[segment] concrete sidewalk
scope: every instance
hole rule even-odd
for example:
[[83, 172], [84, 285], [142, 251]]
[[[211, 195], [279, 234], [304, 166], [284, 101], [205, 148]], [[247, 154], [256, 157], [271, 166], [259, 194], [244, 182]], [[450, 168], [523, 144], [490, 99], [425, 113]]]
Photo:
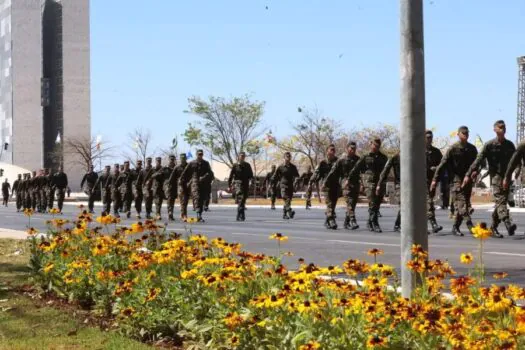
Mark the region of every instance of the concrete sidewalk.
[[15, 230], [0, 228], [0, 239], [25, 239], [30, 236], [24, 231], [16, 230]]

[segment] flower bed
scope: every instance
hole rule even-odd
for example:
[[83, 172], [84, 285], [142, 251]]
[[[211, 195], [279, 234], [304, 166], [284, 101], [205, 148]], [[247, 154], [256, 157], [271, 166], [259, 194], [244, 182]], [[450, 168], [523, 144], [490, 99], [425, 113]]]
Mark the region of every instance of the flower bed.
[[[411, 300], [401, 298], [389, 285], [397, 287], [397, 277], [393, 268], [377, 261], [382, 252], [378, 249], [371, 250], [375, 264], [349, 259], [341, 265], [324, 268], [302, 262], [298, 271], [289, 271], [281, 263], [283, 245], [288, 244], [286, 236], [276, 233], [269, 237], [276, 241], [276, 258], [242, 251], [241, 245], [192, 233], [191, 225], [183, 235], [167, 231], [152, 221], [134, 224], [128, 228], [117, 227], [118, 220], [110, 216], [96, 218], [100, 226], [84, 211], [74, 224], [60, 219], [51, 219], [48, 237], [33, 237], [31, 264], [38, 282], [42, 288], [114, 320], [114, 326], [129, 336], [149, 341], [168, 338], [172, 342], [216, 349], [363, 349], [367, 348], [414, 349], [511, 349], [525, 346], [525, 310], [515, 305], [514, 300], [525, 298], [525, 290], [519, 286], [498, 287], [481, 287], [478, 279], [471, 276], [461, 276], [450, 279], [450, 287], [455, 298], [445, 298], [440, 293], [454, 272], [447, 262], [429, 259], [426, 252], [415, 246], [409, 267], [422, 278], [423, 283]], [[474, 257], [465, 255], [461, 261], [471, 263]], [[338, 277], [351, 278], [355, 283], [342, 282]]]

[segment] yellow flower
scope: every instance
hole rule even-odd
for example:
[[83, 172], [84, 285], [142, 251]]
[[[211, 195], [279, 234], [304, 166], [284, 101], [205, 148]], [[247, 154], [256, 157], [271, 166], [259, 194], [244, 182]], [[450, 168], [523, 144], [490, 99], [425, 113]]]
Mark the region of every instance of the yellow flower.
[[188, 279], [193, 277], [198, 274], [198, 270], [196, 269], [190, 269], [192, 270], [183, 271], [181, 274], [181, 278], [184, 279]]
[[38, 233], [38, 229], [37, 231], [36, 229], [32, 227], [27, 230], [27, 234], [32, 236]]
[[105, 255], [110, 252], [109, 251], [108, 247], [104, 244], [103, 243], [99, 243], [95, 245], [95, 246], [92, 250], [92, 255], [95, 256], [100, 256]]
[[297, 309], [300, 313], [306, 313], [318, 310], [319, 309], [319, 305], [316, 302], [312, 301], [306, 300], [303, 302], [298, 304]]
[[275, 233], [270, 236], [269, 235], [269, 239], [278, 240], [276, 241], [281, 241], [283, 242], [288, 240], [288, 237], [283, 235], [280, 233]]
[[462, 253], [460, 257], [460, 262], [463, 264], [471, 264], [473, 260], [473, 255], [470, 253]]
[[97, 216], [96, 221], [99, 223], [105, 225], [111, 224], [113, 221], [113, 217], [110, 215], [103, 215], [98, 217]]
[[368, 338], [367, 342], [367, 346], [370, 348], [386, 347], [387, 345], [387, 339], [383, 337], [376, 335], [370, 335]]
[[49, 213], [52, 214], [58, 214], [60, 212], [58, 208], [53, 208], [49, 210]]
[[319, 349], [321, 345], [316, 341], [312, 340], [305, 344], [300, 346], [299, 349], [300, 350], [312, 350]]
[[244, 320], [240, 315], [235, 312], [231, 313], [228, 313], [226, 316], [223, 320], [223, 321], [230, 330], [232, 330], [236, 328], [236, 327], [244, 322]]
[[128, 308], [124, 308], [121, 312], [121, 315], [125, 317], [129, 317], [133, 315], [135, 313], [135, 309], [131, 307], [126, 307]]
[[147, 302], [154, 300], [158, 295], [160, 292], [160, 288], [151, 288], [148, 290], [148, 294], [145, 300]]
[[140, 233], [144, 232], [144, 227], [141, 221], [137, 223], [133, 223], [131, 226], [131, 232], [134, 233]]
[[376, 256], [385, 254], [384, 253], [384, 251], [380, 249], [374, 248], [369, 250], [368, 250], [367, 254], [371, 256]]
[[492, 235], [492, 230], [488, 229], [486, 223], [482, 222], [475, 226], [472, 230], [473, 236], [481, 240], [484, 240], [488, 238]]
[[229, 340], [230, 345], [234, 346], [235, 348], [240, 342], [240, 340], [238, 336], [237, 335], [233, 335]]
[[328, 266], [327, 268], [323, 268], [320, 270], [321, 274], [334, 275], [336, 275], [342, 273], [343, 271], [340, 267], [336, 266]]
[[186, 219], [185, 222], [190, 223], [188, 224], [193, 224], [198, 222], [198, 219], [194, 217], [190, 217]]
[[33, 209], [29, 208], [28, 209], [24, 209], [24, 215], [30, 217], [32, 216], [34, 212]]
[[44, 273], [48, 273], [54, 268], [54, 264], [52, 263], [47, 263], [45, 267], [43, 269]]
[[508, 275], [508, 273], [504, 272], [497, 272], [499, 273], [495, 273], [493, 276], [494, 279], [502, 279], [507, 277]]

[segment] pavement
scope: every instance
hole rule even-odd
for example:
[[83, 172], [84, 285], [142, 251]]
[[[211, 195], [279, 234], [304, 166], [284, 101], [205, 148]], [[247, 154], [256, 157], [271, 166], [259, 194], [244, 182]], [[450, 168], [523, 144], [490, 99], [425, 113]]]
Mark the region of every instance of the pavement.
[[[167, 230], [182, 233], [190, 230], [194, 233], [201, 233], [211, 237], [222, 237], [228, 241], [242, 243], [245, 250], [267, 254], [276, 255], [278, 250], [277, 242], [268, 238], [271, 233], [280, 232], [289, 237], [288, 241], [281, 244], [281, 252], [292, 251], [294, 257], [284, 257], [284, 263], [291, 268], [297, 268], [297, 259], [301, 257], [320, 266], [338, 265], [350, 258], [373, 262], [373, 257], [367, 256], [367, 250], [374, 248], [382, 249], [385, 253], [377, 260], [400, 268], [400, 234], [393, 231], [393, 225], [398, 207], [387, 205], [382, 206], [380, 222], [384, 233], [371, 233], [366, 228], [367, 208], [361, 204], [357, 209], [357, 216], [360, 229], [353, 231], [343, 229], [344, 207], [337, 208], [339, 229], [335, 231], [324, 229], [324, 212], [319, 205], [311, 210], [295, 207], [296, 215], [294, 220], [282, 220], [282, 206], [273, 211], [266, 206], [249, 207], [246, 212], [247, 220], [243, 222], [235, 222], [236, 211], [230, 206], [211, 206], [210, 211], [203, 214], [206, 222], [192, 225], [187, 225], [178, 221], [168, 223]], [[484, 261], [487, 272], [487, 282], [492, 283], [492, 273], [504, 271], [509, 274], [504, 283], [517, 283], [525, 287], [525, 209], [512, 209], [511, 214], [518, 227], [516, 236], [499, 239], [491, 238], [484, 242]], [[448, 217], [448, 210], [436, 210], [437, 220], [444, 228], [442, 233], [429, 235], [429, 250], [431, 259], [448, 260], [459, 274], [467, 274], [469, 269], [459, 263], [460, 253], [471, 252], [477, 257], [479, 242], [468, 234], [463, 226], [464, 238], [451, 235], [452, 222]], [[28, 225], [28, 218], [11, 207], [0, 207], [0, 238], [16, 234], [18, 238], [23, 238], [24, 232]], [[493, 205], [478, 205], [473, 215], [474, 222], [489, 221]], [[52, 217], [48, 214], [35, 214], [31, 219], [31, 225], [42, 232], [46, 229], [45, 221]], [[79, 210], [76, 203], [64, 206], [63, 218], [74, 219]], [[128, 226], [137, 219], [123, 219], [121, 224]], [[503, 224], [499, 232], [505, 233]], [[100, 212], [100, 205], [95, 209]]]

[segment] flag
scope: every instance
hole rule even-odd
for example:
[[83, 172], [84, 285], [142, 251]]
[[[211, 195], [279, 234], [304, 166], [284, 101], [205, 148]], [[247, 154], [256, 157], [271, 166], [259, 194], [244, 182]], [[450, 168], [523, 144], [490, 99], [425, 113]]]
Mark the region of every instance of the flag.
[[55, 143], [58, 144], [62, 143], [61, 142], [60, 132], [59, 134], [58, 132], [57, 137]]
[[100, 150], [101, 145], [102, 137], [101, 135], [97, 135], [96, 140], [96, 149], [99, 150]]
[[449, 136], [452, 138], [457, 135], [457, 131], [455, 130], [451, 132], [450, 132]]
[[187, 160], [188, 159], [192, 159], [193, 157], [192, 153], [190, 152], [192, 151], [188, 151], [186, 155]]
[[483, 142], [480, 136], [479, 135], [478, 133], [476, 136], [476, 138], [474, 144], [476, 147], [476, 148], [480, 149], [483, 145]]

